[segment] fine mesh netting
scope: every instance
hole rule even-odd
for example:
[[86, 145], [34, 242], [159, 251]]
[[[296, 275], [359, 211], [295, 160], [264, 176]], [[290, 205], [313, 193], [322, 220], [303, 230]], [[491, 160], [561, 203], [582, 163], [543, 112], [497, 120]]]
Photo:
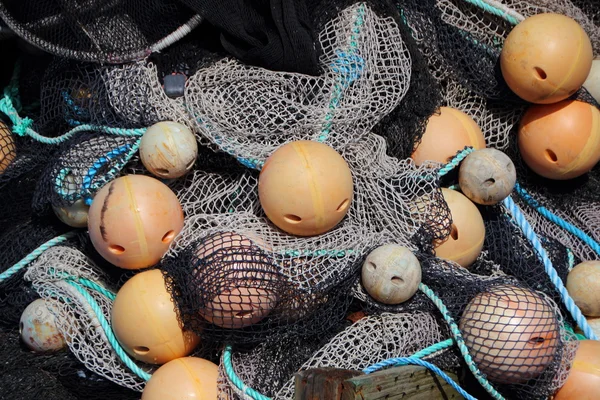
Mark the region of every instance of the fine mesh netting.
[[201, 18], [190, 9], [176, 1], [140, 1], [123, 0], [106, 2], [102, 1], [19, 1], [8, 0], [0, 3], [0, 16], [6, 24], [20, 36], [36, 46], [59, 56], [86, 61], [115, 63], [129, 61], [145, 57], [154, 51], [158, 51], [184, 36], [200, 22]]
[[[591, 244], [551, 222], [536, 209], [537, 203], [597, 240], [600, 236], [598, 167], [582, 178], [556, 183], [537, 177], [522, 161], [516, 145], [517, 125], [528, 105], [508, 89], [497, 65], [503, 41], [517, 21], [540, 12], [557, 12], [575, 18], [588, 34], [598, 55], [600, 34], [597, 8], [591, 1], [489, 1], [488, 10], [462, 0], [377, 1], [260, 1], [235, 10], [217, 9], [211, 1], [191, 0], [180, 3], [155, 3], [115, 2], [100, 5], [108, 13], [83, 14], [100, 6], [93, 1], [67, 12], [40, 5], [24, 29], [10, 5], [25, 10], [29, 3], [1, 2], [0, 13], [10, 13], [15, 31], [40, 47], [57, 39], [48, 50], [67, 58], [27, 55], [6, 91], [15, 112], [33, 121], [6, 121], [14, 144], [0, 145], [0, 203], [0, 267], [3, 272], [47, 241], [68, 231], [52, 214], [51, 207], [70, 207], [78, 201], [92, 202], [95, 193], [110, 180], [126, 174], [149, 174], [138, 159], [138, 144], [144, 130], [155, 123], [172, 119], [192, 129], [200, 145], [198, 160], [188, 176], [166, 182], [177, 195], [185, 214], [184, 228], [157, 267], [163, 272], [181, 324], [202, 336], [202, 345], [194, 354], [218, 362], [224, 345], [233, 345], [233, 369], [247, 386], [276, 399], [294, 398], [293, 375], [300, 370], [325, 366], [361, 370], [387, 358], [406, 356], [454, 336], [447, 322], [451, 316], [465, 337], [424, 359], [460, 377], [460, 384], [479, 399], [487, 396], [477, 373], [463, 373], [476, 366], [505, 399], [546, 399], [564, 384], [577, 344], [567, 331], [575, 323], [530, 239], [504, 206], [479, 207], [487, 231], [482, 253], [469, 270], [435, 257], [435, 245], [449, 237], [452, 218], [439, 188], [457, 184], [456, 170], [441, 178], [438, 167], [418, 167], [408, 158], [419, 141], [429, 117], [443, 104], [462, 110], [479, 123], [488, 146], [505, 151], [516, 165], [518, 182], [536, 202], [517, 190], [512, 196], [536, 232], [562, 282], [573, 264], [598, 257]], [[23, 398], [39, 398], [42, 388], [57, 398], [90, 398], [101, 393], [118, 398], [138, 398], [146, 383], [142, 373], [152, 373], [157, 367], [122, 360], [101, 321], [110, 323], [111, 297], [135, 272], [113, 267], [94, 250], [84, 228], [76, 239], [45, 250], [28, 267], [0, 283], [1, 336], [6, 337], [5, 359], [21, 360], [26, 368], [3, 368], [0, 387], [12, 388]], [[267, 219], [258, 198], [258, 169], [279, 145], [302, 139], [319, 141], [336, 149], [349, 165], [354, 183], [353, 202], [344, 220], [331, 231], [316, 237], [296, 237], [283, 232]], [[366, 255], [379, 246], [392, 243], [408, 247], [421, 261], [423, 288], [401, 305], [383, 305], [371, 297], [361, 284], [360, 271]], [[57, 320], [70, 348], [54, 355], [29, 355], [15, 333], [22, 310], [39, 296], [55, 307]], [[247, 398], [229, 375], [222, 356], [219, 382], [220, 398]], [[182, 36], [195, 22], [195, 12], [207, 20], [175, 44], [160, 40], [184, 25]], [[55, 23], [71, 16], [86, 34], [63, 36]], [[236, 14], [252, 14], [245, 26], [255, 28], [242, 34], [224, 18]], [[280, 12], [290, 12], [290, 26], [299, 26], [284, 39]], [[40, 144], [25, 127], [56, 141]], [[573, 97], [598, 106], [583, 88]], [[464, 343], [475, 364], [465, 361], [457, 345]], [[358, 310], [367, 316], [350, 324], [347, 313]], [[19, 376], [32, 377], [40, 386], [19, 384]], [[517, 329], [507, 328], [506, 318], [519, 319]], [[136, 19], [162, 9], [161, 18]], [[130, 13], [115, 12], [132, 3]], [[100, 64], [126, 60], [132, 63]]]
[[[25, 276], [42, 298], [46, 299], [54, 311], [58, 328], [73, 353], [88, 369], [122, 386], [139, 391], [143, 386], [143, 381], [124, 366], [110, 345], [92, 302], [80, 292], [82, 278], [95, 282], [110, 290], [107, 286], [101, 272], [86, 256], [75, 248], [64, 246], [56, 246], [43, 253], [29, 268]], [[102, 313], [104, 319], [110, 320], [111, 301], [103, 294], [90, 289], [89, 294]]]

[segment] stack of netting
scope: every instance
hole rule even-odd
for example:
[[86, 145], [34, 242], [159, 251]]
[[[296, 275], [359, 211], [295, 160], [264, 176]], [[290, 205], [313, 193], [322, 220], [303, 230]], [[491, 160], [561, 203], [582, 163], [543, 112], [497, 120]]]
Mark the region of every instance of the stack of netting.
[[[595, 339], [594, 332], [564, 287], [574, 265], [600, 257], [599, 168], [565, 182], [540, 177], [522, 161], [517, 140], [518, 126], [529, 104], [514, 94], [503, 79], [499, 60], [505, 39], [516, 24], [532, 15], [551, 12], [573, 17], [590, 37], [595, 56], [600, 54], [600, 15], [592, 1], [426, 0], [413, 1], [287, 0], [248, 2], [195, 0], [159, 2], [111, 1], [28, 2], [0, 1], [0, 16], [19, 37], [53, 54], [40, 54], [23, 45], [0, 104], [5, 123], [0, 130], [0, 261], [0, 334], [6, 338], [0, 375], [0, 398], [134, 398], [176, 394], [177, 384], [157, 390], [160, 367], [190, 355], [212, 362], [199, 377], [216, 384], [212, 398], [294, 399], [294, 374], [306, 369], [328, 367], [371, 373], [388, 366], [416, 364], [459, 374], [461, 386], [477, 398], [546, 399], [567, 383], [579, 343], [574, 328]], [[465, 230], [448, 199], [448, 187], [458, 189], [460, 163], [475, 151], [469, 146], [436, 163], [420, 163], [410, 158], [441, 105], [459, 110], [471, 117], [483, 132], [487, 147], [504, 151], [516, 166], [517, 188], [502, 203], [478, 206], [486, 236], [469, 263], [442, 258], [439, 245], [463, 237]], [[321, 142], [342, 156], [352, 175], [352, 195], [335, 201], [344, 216], [332, 228], [309, 236], [287, 233], [266, 214], [260, 184], [270, 156], [282, 146], [302, 141]], [[382, 267], [371, 257], [386, 244], [405, 249], [420, 272], [408, 297], [388, 305], [366, 287], [367, 270]], [[62, 350], [37, 352], [21, 339], [29, 321], [21, 313], [37, 298], [44, 299], [43, 313], [57, 329], [52, 339]], [[144, 143], [163, 121], [175, 122], [179, 133], [192, 131], [195, 145], [159, 152], [158, 162], [145, 159]], [[151, 186], [174, 211], [166, 222], [154, 216], [145, 222], [128, 222], [141, 206], [130, 200]], [[130, 263], [127, 235], [137, 235], [141, 264]], [[592, 91], [581, 88], [573, 97], [597, 107]], [[296, 215], [285, 214], [290, 227], [306, 222]], [[392, 283], [409, 281], [404, 277], [390, 276]], [[156, 177], [152, 182], [138, 180], [140, 175]], [[371, 275], [386, 278], [386, 269]]]

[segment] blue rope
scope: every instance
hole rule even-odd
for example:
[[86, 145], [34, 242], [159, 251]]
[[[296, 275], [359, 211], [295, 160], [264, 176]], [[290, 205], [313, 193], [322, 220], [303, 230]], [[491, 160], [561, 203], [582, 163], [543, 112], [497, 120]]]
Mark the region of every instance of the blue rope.
[[253, 389], [249, 387], [239, 378], [235, 372], [231, 361], [232, 349], [231, 345], [226, 345], [223, 355], [223, 362], [226, 373], [231, 382], [243, 393], [248, 396], [256, 400], [271, 400], [270, 398], [263, 395], [259, 393]]
[[106, 319], [101, 308], [92, 296], [78, 283], [71, 281], [67, 281], [69, 285], [76, 289], [85, 299], [89, 304], [92, 309], [105, 333], [108, 340], [117, 355], [126, 366], [134, 373], [147, 382], [152, 376], [135, 364], [135, 363], [126, 353], [119, 343], [114, 334], [110, 325]]
[[596, 336], [578, 307], [570, 296], [567, 290], [552, 264], [550, 259], [531, 226], [510, 196], [503, 201], [504, 205], [513, 217], [517, 224], [523, 232], [541, 258], [546, 272], [555, 287], [560, 294], [565, 306], [584, 333], [586, 337], [592, 340], [599, 340]]
[[[454, 343], [453, 339], [448, 339], [444, 341], [437, 343], [415, 353], [409, 358], [416, 359], [420, 359], [442, 350], [452, 347]], [[397, 360], [401, 360], [406, 357], [397, 357], [395, 358], [391, 358], [377, 363], [363, 370], [364, 374], [368, 374], [386, 367], [392, 366], [403, 365], [395, 362]]]
[[438, 171], [438, 176], [441, 177], [445, 175], [453, 170], [470, 154], [476, 150], [472, 147], [467, 147], [459, 153], [449, 162]]
[[465, 0], [465, 1], [478, 7], [491, 14], [498, 16], [512, 24], [517, 25], [520, 21], [514, 17], [510, 15], [508, 15], [506, 11], [497, 8], [480, 0]]
[[600, 244], [580, 229], [568, 222], [557, 216], [544, 207], [540, 205], [538, 201], [533, 198], [524, 188], [517, 183], [515, 186], [515, 190], [524, 201], [547, 219], [575, 236], [581, 240], [600, 256]]
[[[113, 179], [118, 173], [133, 157], [137, 152], [141, 142], [140, 138], [134, 145], [127, 144], [111, 151], [104, 156], [99, 158], [87, 171], [83, 179], [83, 190], [85, 202], [89, 207], [92, 203], [92, 193], [107, 182]], [[126, 153], [125, 157], [108, 171], [107, 173], [95, 182], [92, 181], [98, 172], [98, 170], [115, 158], [123, 154]]]
[[73, 231], [54, 238], [43, 244], [17, 263], [2, 273], [0, 275], [0, 283], [8, 279], [17, 273], [38, 257], [48, 249], [54, 246], [64, 242], [74, 237], [78, 233]]
[[79, 132], [90, 131], [100, 132], [123, 136], [140, 136], [144, 134], [146, 128], [133, 129], [115, 128], [103, 126], [90, 125], [88, 124], [77, 126], [66, 133], [58, 137], [50, 138], [43, 136], [31, 129], [33, 122], [34, 121], [27, 117], [23, 118], [19, 116], [17, 111], [14, 106], [10, 95], [5, 91], [4, 97], [0, 101], [0, 111], [9, 117], [13, 125], [13, 132], [20, 136], [28, 136], [35, 140], [45, 144], [53, 145], [63, 143]]
[[[440, 369], [434, 365], [426, 361], [416, 358], [410, 357], [405, 358], [400, 358], [390, 359], [394, 361], [394, 363], [389, 365], [416, 365], [424, 367], [429, 369], [441, 377], [467, 400], [478, 400], [472, 396], [459, 386], [456, 382]], [[376, 368], [373, 366], [362, 371], [366, 374], [370, 374], [384, 367]]]
[[441, 313], [444, 319], [448, 325], [461, 354], [463, 357], [469, 369], [480, 384], [495, 400], [505, 400], [503, 396], [493, 388], [482, 372], [480, 371], [470, 355], [461, 332], [442, 301], [429, 287], [422, 283], [419, 283], [419, 288], [435, 305]]

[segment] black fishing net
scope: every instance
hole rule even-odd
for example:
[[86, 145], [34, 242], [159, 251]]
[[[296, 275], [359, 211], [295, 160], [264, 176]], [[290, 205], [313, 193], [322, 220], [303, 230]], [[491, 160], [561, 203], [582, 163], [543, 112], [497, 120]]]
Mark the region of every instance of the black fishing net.
[[199, 23], [201, 19], [190, 9], [176, 1], [163, 1], [141, 2], [125, 0], [112, 2], [96, 1], [71, 1], [66, 3], [57, 1], [31, 2], [3, 1], [0, 5], [0, 15], [6, 24], [20, 36], [32, 44], [58, 56], [86, 61], [113, 63], [125, 62], [143, 58], [154, 51], [158, 51], [181, 38]]
[[294, 336], [310, 336], [327, 331], [344, 317], [352, 299], [350, 290], [353, 280], [346, 282], [342, 279], [333, 287], [319, 288], [316, 280], [312, 291], [304, 289], [288, 281], [281, 268], [291, 269], [303, 267], [292, 260], [281, 266], [264, 246], [256, 240], [231, 232], [219, 232], [193, 243], [174, 258], [164, 260], [161, 267], [166, 274], [169, 290], [173, 295], [183, 326], [196, 332], [204, 337], [213, 337], [223, 341], [236, 344], [257, 343], [272, 337], [294, 332]]
[[[0, 239], [0, 268], [3, 273], [23, 259], [40, 246], [59, 235], [67, 231], [63, 225], [52, 219], [32, 219], [28, 218], [13, 226], [3, 230]], [[29, 303], [38, 297], [36, 293], [23, 279], [24, 269], [13, 274], [0, 285], [0, 310], [3, 316], [1, 324], [9, 328], [17, 326], [22, 312]]]
[[263, 0], [251, 2], [202, 0], [182, 0], [181, 2], [194, 10], [219, 31], [222, 47], [231, 55], [250, 65], [257, 65], [272, 70], [318, 74], [317, 51], [315, 47], [315, 33], [307, 0]]

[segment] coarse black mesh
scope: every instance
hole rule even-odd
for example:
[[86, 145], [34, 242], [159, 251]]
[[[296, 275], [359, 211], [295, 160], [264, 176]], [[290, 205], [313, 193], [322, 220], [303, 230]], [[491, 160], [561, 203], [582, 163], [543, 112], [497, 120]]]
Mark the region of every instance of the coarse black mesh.
[[[401, 159], [409, 158], [415, 148], [419, 142], [425, 130], [428, 118], [438, 109], [442, 102], [440, 87], [427, 67], [427, 61], [419, 50], [415, 40], [411, 35], [411, 31], [394, 7], [388, 3], [389, 13], [395, 17], [402, 33], [403, 39], [410, 53], [412, 62], [411, 79], [409, 89], [402, 102], [378, 124], [374, 127], [373, 132], [386, 138], [388, 154]], [[381, 1], [382, 5], [386, 3]]]
[[[309, 292], [301, 289], [288, 281], [270, 252], [247, 237], [229, 232], [216, 233], [190, 245], [175, 258], [165, 258], [160, 267], [165, 273], [168, 288], [172, 295], [184, 327], [210, 339], [217, 339], [227, 343], [254, 344], [292, 332], [297, 336], [306, 336], [325, 332], [342, 320], [352, 300], [350, 289], [354, 282], [353, 277], [341, 281], [335, 287]], [[285, 268], [294, 268], [293, 261]]]
[[199, 13], [208, 22], [218, 30], [223, 48], [233, 56], [247, 64], [260, 66], [272, 70], [314, 74], [318, 74], [317, 51], [315, 44], [315, 36], [307, 0], [263, 0], [253, 1], [219, 0], [179, 0], [184, 4]]
[[108, 2], [96, 1], [70, 0], [66, 2], [49, 0], [45, 1], [20, 1], [8, 0], [0, 3], [0, 15], [6, 24], [25, 40], [49, 52], [62, 57], [94, 62], [115, 63], [125, 62], [142, 58], [154, 51], [159, 50], [179, 39], [200, 22], [200, 18], [193, 11], [177, 1], [147, 1], [121, 0]]
[[573, 179], [560, 181], [548, 179], [538, 175], [527, 166], [520, 155], [517, 143], [517, 133], [515, 132], [506, 151], [515, 164], [519, 183], [526, 192], [524, 196], [515, 196], [515, 199], [532, 222], [532, 226], [539, 234], [556, 240], [573, 251], [578, 258], [584, 260], [597, 258], [597, 254], [590, 246], [561, 227], [551, 222], [536, 211], [536, 207], [543, 207], [578, 229], [596, 241], [600, 240], [600, 221], [597, 216], [597, 211], [600, 204], [600, 165], [596, 165], [591, 171], [579, 177]]
[[104, 399], [108, 398], [122, 400], [139, 399], [139, 393], [120, 387], [109, 381], [91, 372], [76, 360], [70, 352], [66, 350], [48, 353], [35, 353], [26, 348], [20, 341], [18, 329], [0, 328], [0, 338], [3, 344], [0, 354], [3, 360], [0, 364], [0, 386], [2, 390], [2, 399], [11, 400], [33, 400], [42, 397], [55, 400]]
[[[558, 304], [563, 304], [560, 295], [545, 270], [539, 254], [533, 249], [531, 244], [526, 238], [523, 233], [508, 216], [496, 207], [491, 208], [482, 208], [486, 232], [484, 247], [486, 258], [493, 262], [499, 270], [518, 279], [522, 283], [534, 290], [543, 292], [551, 298]], [[569, 256], [567, 248], [555, 239], [540, 237], [542, 243], [559, 277], [565, 282], [568, 273], [569, 263]], [[478, 265], [474, 265], [471, 270], [477, 272]]]
[[[32, 219], [28, 218], [13, 226], [3, 229], [0, 239], [0, 272], [4, 272], [24, 258], [41, 245], [68, 230], [54, 219]], [[8, 327], [17, 327], [22, 312], [29, 303], [38, 297], [36, 293], [23, 278], [25, 269], [21, 269], [9, 278], [0, 282], [0, 312], [1, 316], [0, 325]]]

